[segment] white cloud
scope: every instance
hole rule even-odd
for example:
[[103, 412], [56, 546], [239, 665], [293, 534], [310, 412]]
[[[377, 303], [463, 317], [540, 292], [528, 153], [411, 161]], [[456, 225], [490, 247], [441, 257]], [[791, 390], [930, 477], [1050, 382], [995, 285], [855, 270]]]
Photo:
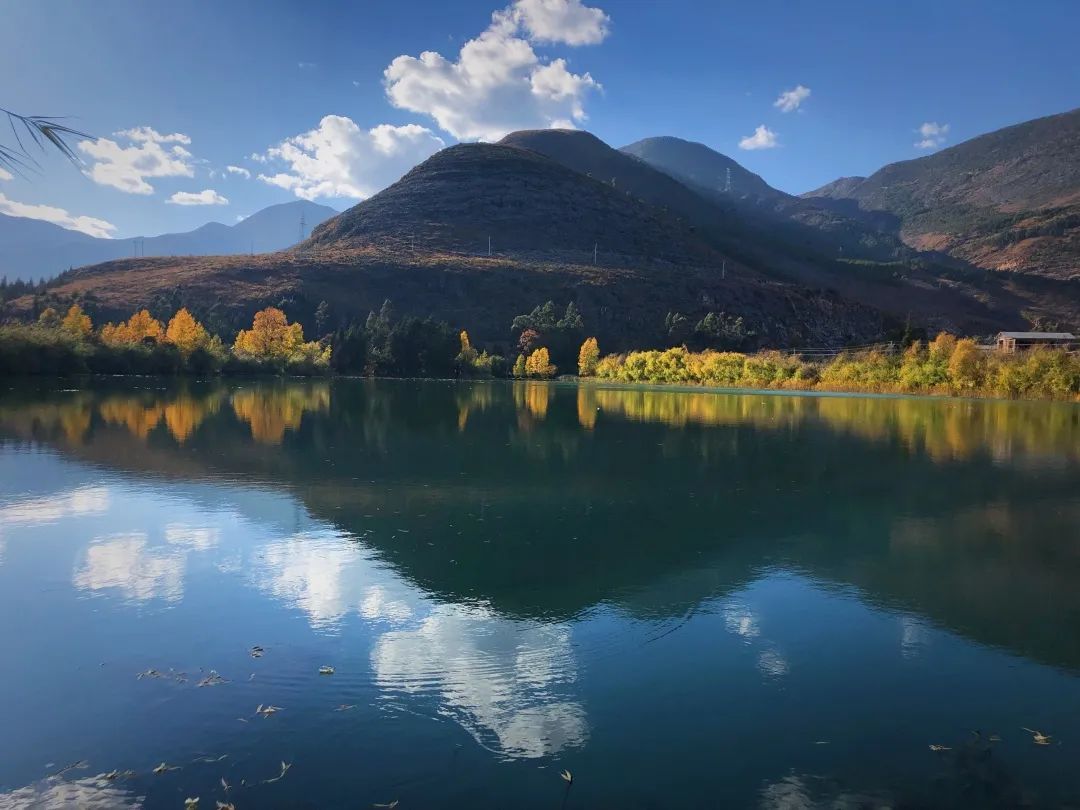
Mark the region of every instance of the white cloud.
[[738, 143], [739, 148], [746, 150], [757, 150], [774, 148], [778, 146], [778, 137], [776, 133], [763, 124], [757, 127], [752, 135], [742, 138]]
[[317, 67], [317, 63], [304, 61], [300, 61], [296, 64], [300, 70], [309, 70], [313, 69]]
[[782, 92], [773, 105], [785, 113], [797, 110], [801, 105], [811, 94], [811, 90], [800, 84], [793, 89]]
[[599, 43], [607, 36], [610, 19], [601, 9], [584, 6], [579, 0], [517, 0], [508, 11], [534, 41], [560, 43], [574, 46]]
[[0, 167], [0, 180], [13, 180], [13, 175], [4, 169]]
[[184, 147], [191, 144], [189, 136], [179, 133], [163, 135], [148, 127], [139, 127], [114, 133], [117, 137], [127, 140], [128, 145], [122, 145], [114, 140], [103, 138], [94, 141], [86, 140], [78, 143], [78, 148], [95, 162], [85, 173], [98, 184], [114, 187], [127, 193], [152, 194], [153, 188], [145, 179], [164, 177], [193, 177], [192, 154]]
[[205, 189], [200, 192], [176, 192], [166, 200], [167, 203], [185, 206], [208, 205], [226, 205], [230, 202], [228, 199], [212, 189]]
[[602, 11], [581, 5], [580, 0], [520, 0], [507, 8], [494, 13], [488, 29], [462, 46], [455, 62], [429, 50], [416, 57], [402, 55], [395, 58], [383, 73], [388, 100], [396, 107], [431, 116], [443, 130], [462, 140], [495, 140], [516, 129], [574, 125], [585, 120], [584, 102], [589, 93], [602, 87], [589, 73], [571, 74], [564, 58], [545, 63], [533, 49], [531, 42], [557, 42], [574, 45], [599, 42], [606, 36], [608, 19]]
[[226, 171], [227, 173], [240, 176], [248, 180], [251, 176], [250, 171], [245, 168], [232, 165], [226, 165]]
[[76, 216], [61, 208], [51, 206], [22, 203], [7, 198], [4, 194], [0, 193], [0, 212], [7, 215], [47, 221], [68, 229], [78, 231], [98, 238], [109, 238], [117, 230], [116, 226], [102, 219], [86, 216]]
[[259, 174], [259, 180], [291, 191], [298, 197], [311, 200], [321, 197], [347, 197], [361, 199], [368, 197], [396, 180], [409, 169], [445, 146], [444, 141], [427, 128], [414, 124], [399, 126], [383, 124], [365, 131], [347, 116], [328, 115], [321, 120], [317, 128], [288, 139], [267, 151], [260, 162], [282, 161], [288, 164], [288, 169], [273, 175]]
[[940, 124], [936, 122], [925, 122], [915, 131], [920, 135], [920, 139], [914, 144], [917, 148], [924, 149], [932, 149], [937, 148], [943, 145], [950, 128], [950, 124]]

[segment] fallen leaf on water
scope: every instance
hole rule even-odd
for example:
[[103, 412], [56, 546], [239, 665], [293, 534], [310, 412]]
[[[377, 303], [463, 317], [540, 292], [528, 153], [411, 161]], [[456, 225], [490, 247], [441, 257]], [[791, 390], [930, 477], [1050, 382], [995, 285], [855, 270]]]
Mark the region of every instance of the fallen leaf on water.
[[989, 738], [990, 742], [998, 742], [1002, 741], [1002, 739], [1000, 735], [996, 734], [991, 734]]
[[946, 746], [935, 744], [931, 744], [929, 747], [931, 751], [939, 752], [942, 751], [948, 751], [952, 749]]
[[141, 672], [137, 674], [137, 679], [140, 680], [144, 678], [159, 678], [163, 677], [162, 673], [154, 669], [148, 669], [147, 671]]
[[199, 802], [200, 800], [198, 796], [193, 798], [185, 798], [184, 806], [185, 810], [198, 810]]
[[258, 645], [256, 645], [251, 648], [250, 653], [251, 658], [261, 658], [265, 651], [264, 648]]
[[1043, 734], [1039, 731], [1024, 727], [1023, 730], [1027, 731], [1033, 735], [1033, 742], [1038, 745], [1051, 745], [1052, 736]]
[[396, 807], [400, 803], [396, 799], [391, 802], [383, 804], [379, 803], [374, 804], [373, 807], [378, 808], [386, 808], [391, 809]]
[[322, 665], [318, 671], [320, 675], [332, 675], [335, 671], [334, 667], [326, 665]]
[[56, 772], [51, 776], [59, 776], [72, 770], [77, 769], [86, 769], [89, 765], [88, 760], [79, 760], [79, 761], [72, 763]]
[[216, 806], [218, 810], [236, 810], [235, 805], [231, 803], [217, 801]]
[[230, 786], [224, 777], [221, 777], [220, 782], [223, 788], [226, 793], [230, 790]]
[[816, 745], [826, 745], [830, 744], [830, 741], [821, 740], [813, 742]]
[[259, 704], [255, 713], [267, 717], [279, 711], [283, 710], [282, 707], [278, 707], [273, 705], [268, 705], [264, 707], [262, 704]]
[[560, 775], [562, 779], [568, 783], [568, 784], [572, 784], [573, 780], [573, 774], [568, 770], [563, 770]]
[[281, 770], [280, 774], [276, 777], [270, 779], [264, 780], [263, 784], [273, 783], [279, 781], [284, 777], [286, 773], [291, 767], [291, 763], [287, 763], [283, 761], [281, 763]]
[[228, 754], [222, 754], [222, 755], [215, 757], [209, 755], [196, 758], [192, 763], [213, 763], [221, 761], [228, 757]]
[[152, 770], [154, 774], [159, 775], [168, 771], [179, 770], [181, 766], [172, 766], [168, 765], [164, 762], [162, 762]]
[[199, 687], [213, 686], [229, 682], [214, 670], [211, 670], [208, 676], [202, 679], [198, 684]]
[[340, 704], [334, 711], [338, 712], [342, 712], [350, 710], [356, 708], [356, 704]]

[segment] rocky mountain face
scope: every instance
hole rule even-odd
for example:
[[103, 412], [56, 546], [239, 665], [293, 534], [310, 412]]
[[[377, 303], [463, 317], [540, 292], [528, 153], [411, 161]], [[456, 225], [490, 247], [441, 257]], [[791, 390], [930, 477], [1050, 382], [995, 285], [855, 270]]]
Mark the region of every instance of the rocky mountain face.
[[827, 201], [837, 210], [852, 216], [867, 215], [892, 218], [892, 229], [915, 249], [942, 251], [979, 267], [1064, 279], [1080, 278], [1080, 109], [1001, 129], [918, 159], [890, 164], [866, 178], [843, 178], [802, 196]]
[[[276, 251], [299, 242], [299, 222], [303, 215], [308, 230], [336, 214], [335, 210], [326, 206], [299, 200], [265, 208], [231, 226], [215, 222], [208, 223], [192, 231], [140, 238], [139, 252], [147, 256], [220, 255]], [[0, 215], [0, 275], [12, 280], [34, 280], [53, 277], [71, 268], [132, 256], [134, 251], [133, 240], [97, 238], [39, 220]]]

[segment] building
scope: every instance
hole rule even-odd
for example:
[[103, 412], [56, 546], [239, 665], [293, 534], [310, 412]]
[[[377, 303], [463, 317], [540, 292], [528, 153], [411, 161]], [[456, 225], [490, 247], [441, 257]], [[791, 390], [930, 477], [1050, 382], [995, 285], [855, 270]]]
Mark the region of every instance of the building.
[[1000, 350], [1012, 353], [1018, 351], [1040, 346], [1064, 348], [1071, 348], [1078, 344], [1080, 340], [1073, 334], [1065, 332], [999, 332], [996, 339], [996, 346]]

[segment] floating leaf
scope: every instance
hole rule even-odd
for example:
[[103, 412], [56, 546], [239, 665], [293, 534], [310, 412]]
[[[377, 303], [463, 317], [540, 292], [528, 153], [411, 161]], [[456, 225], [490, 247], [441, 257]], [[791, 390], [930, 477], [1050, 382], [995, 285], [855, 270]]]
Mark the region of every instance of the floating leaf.
[[251, 648], [250, 653], [251, 658], [258, 658], [262, 657], [265, 651], [264, 648], [258, 645], [256, 645]]
[[218, 674], [215, 670], [211, 670], [209, 674], [198, 683], [199, 687], [213, 686], [221, 684], [228, 683], [227, 679], [224, 678]]
[[152, 770], [154, 774], [159, 775], [169, 771], [178, 770], [180, 769], [180, 766], [172, 766], [168, 765], [164, 762], [162, 762]]
[[196, 758], [192, 763], [213, 763], [221, 761], [228, 757], [228, 754], [223, 754], [217, 757], [209, 756], [204, 756]]
[[74, 762], [54, 773], [52, 776], [59, 776], [72, 770], [77, 769], [86, 769], [89, 765], [88, 760], [80, 760], [75, 762]]
[[327, 665], [322, 665], [318, 671], [320, 675], [331, 675], [335, 673], [334, 667]]
[[355, 704], [341, 704], [333, 711], [338, 712], [342, 712], [351, 710], [357, 707]]
[[378, 808], [386, 808], [391, 809], [396, 807], [399, 803], [397, 799], [396, 799], [391, 802], [383, 804], [379, 803], [374, 804], [373, 807]]
[[262, 704], [259, 704], [255, 713], [267, 717], [282, 710], [282, 707], [278, 707], [273, 705], [268, 705], [264, 707]]
[[560, 775], [562, 779], [568, 783], [568, 784], [572, 784], [573, 780], [573, 774], [568, 770], [563, 770]]
[[220, 782], [223, 788], [226, 793], [230, 790], [230, 786], [224, 777], [221, 777]]
[[1051, 745], [1052, 736], [1043, 734], [1039, 731], [1024, 727], [1023, 730], [1027, 731], [1033, 735], [1033, 742], [1038, 745]]
[[217, 801], [216, 806], [218, 810], [236, 810], [235, 806], [234, 804], [220, 801]]
[[991, 734], [989, 738], [990, 742], [998, 742], [1002, 741], [1002, 739], [1000, 735], [996, 734]]
[[263, 781], [264, 784], [268, 784], [280, 781], [291, 767], [291, 763], [287, 763], [283, 761], [281, 763], [281, 771], [279, 775], [273, 778], [269, 779]]
[[931, 751], [939, 752], [942, 751], [947, 751], [952, 750], [951, 748], [946, 746], [935, 744], [931, 744], [929, 747]]
[[159, 678], [163, 677], [163, 674], [155, 669], [152, 668], [137, 674], [137, 679], [140, 680], [144, 678]]
[[198, 810], [199, 802], [200, 800], [198, 796], [193, 798], [185, 798], [184, 806], [185, 810]]

